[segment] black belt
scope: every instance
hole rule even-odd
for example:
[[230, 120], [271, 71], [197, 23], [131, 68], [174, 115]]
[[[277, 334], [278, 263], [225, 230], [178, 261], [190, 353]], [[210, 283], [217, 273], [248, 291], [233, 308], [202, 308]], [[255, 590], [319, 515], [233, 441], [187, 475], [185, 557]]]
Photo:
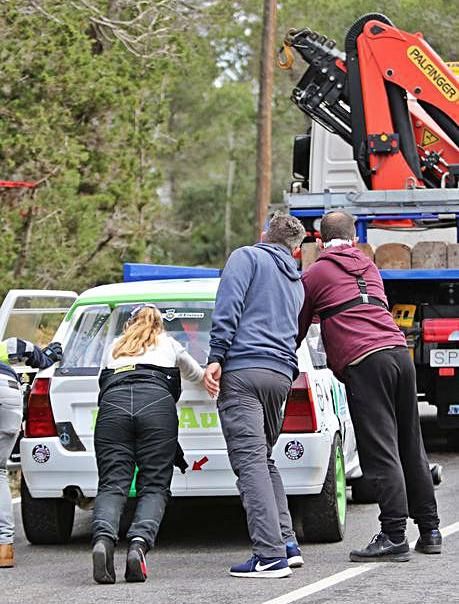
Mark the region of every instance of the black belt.
[[99, 377], [99, 399], [103, 396], [108, 388], [124, 383], [131, 383], [141, 381], [145, 381], [149, 382], [154, 381], [169, 391], [173, 398], [177, 402], [181, 393], [181, 385], [180, 372], [177, 367], [168, 367], [145, 364], [134, 364], [112, 369], [103, 369]]

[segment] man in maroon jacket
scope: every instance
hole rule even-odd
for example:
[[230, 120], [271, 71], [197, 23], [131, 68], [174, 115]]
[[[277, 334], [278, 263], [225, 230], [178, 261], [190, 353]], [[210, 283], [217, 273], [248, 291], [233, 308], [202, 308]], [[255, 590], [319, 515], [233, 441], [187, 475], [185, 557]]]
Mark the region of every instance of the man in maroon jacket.
[[337, 377], [345, 384], [364, 477], [373, 483], [380, 510], [381, 531], [363, 550], [353, 550], [350, 555], [351, 561], [407, 561], [409, 557], [409, 546], [405, 536], [406, 522], [408, 515], [417, 523], [420, 534], [415, 550], [427, 554], [441, 552], [441, 536], [431, 474], [421, 435], [417, 401], [415, 369], [406, 345], [405, 337], [394, 322], [388, 307], [381, 276], [375, 264], [357, 248], [353, 217], [344, 212], [336, 211], [324, 216], [321, 223], [321, 239], [318, 243], [323, 250], [316, 262], [305, 271], [302, 277], [305, 293], [305, 302], [299, 318], [299, 344], [305, 336], [314, 317], [319, 315], [323, 340], [329, 366]]

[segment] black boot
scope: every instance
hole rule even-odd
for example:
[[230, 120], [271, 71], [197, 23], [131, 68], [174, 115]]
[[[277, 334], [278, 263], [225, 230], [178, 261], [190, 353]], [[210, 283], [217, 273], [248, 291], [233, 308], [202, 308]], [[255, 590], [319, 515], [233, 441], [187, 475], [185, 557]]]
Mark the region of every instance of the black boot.
[[144, 540], [132, 540], [129, 545], [126, 562], [125, 579], [128, 582], [144, 582], [147, 577], [147, 569], [145, 557], [148, 548]]
[[421, 553], [428, 554], [440, 554], [442, 545], [442, 535], [438, 529], [434, 529], [426, 532], [421, 532], [420, 536], [415, 546], [415, 550]]
[[116, 576], [114, 566], [114, 552], [115, 544], [113, 540], [107, 537], [100, 537], [95, 541], [92, 552], [93, 564], [93, 577], [96, 582], [102, 584], [114, 584], [116, 580]]
[[350, 554], [350, 560], [356, 562], [373, 562], [384, 561], [405, 562], [410, 559], [410, 554], [409, 545], [406, 539], [400, 543], [393, 543], [385, 533], [381, 532], [371, 540], [367, 547], [361, 550], [353, 550]]

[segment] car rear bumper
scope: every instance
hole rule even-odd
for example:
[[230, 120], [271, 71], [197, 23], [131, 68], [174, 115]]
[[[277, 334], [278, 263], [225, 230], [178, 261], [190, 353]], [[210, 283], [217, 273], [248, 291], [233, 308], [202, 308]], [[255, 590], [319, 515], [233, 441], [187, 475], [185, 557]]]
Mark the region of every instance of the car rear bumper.
[[[68, 451], [61, 444], [58, 437], [41, 439], [23, 438], [21, 442], [21, 455], [22, 469], [32, 498], [61, 497], [65, 488], [71, 486], [79, 487], [85, 497], [95, 497], [97, 490], [97, 468], [94, 453], [90, 451]], [[282, 434], [272, 454], [282, 477], [286, 493], [290, 495], [320, 494], [328, 467], [331, 439], [329, 433], [316, 433], [312, 434]], [[235, 477], [230, 466], [226, 450], [206, 450], [185, 450], [185, 457], [189, 465], [185, 475], [175, 470], [171, 488], [173, 495], [181, 497], [230, 496], [238, 494], [235, 482]]]

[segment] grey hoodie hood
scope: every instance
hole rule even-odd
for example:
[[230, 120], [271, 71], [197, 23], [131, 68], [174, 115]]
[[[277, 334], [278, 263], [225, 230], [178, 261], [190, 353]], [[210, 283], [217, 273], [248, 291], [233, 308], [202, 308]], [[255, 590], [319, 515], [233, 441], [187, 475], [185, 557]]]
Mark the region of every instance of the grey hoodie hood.
[[297, 375], [296, 338], [298, 331], [298, 317], [304, 301], [304, 291], [295, 261], [287, 248], [280, 244], [261, 243], [254, 246], [245, 246], [236, 250], [230, 255], [222, 274], [212, 318], [212, 328], [210, 336], [210, 347], [209, 362], [219, 361], [225, 371], [254, 368], [269, 369], [287, 375], [290, 379]]
[[294, 281], [301, 279], [301, 275], [298, 270], [296, 262], [289, 251], [287, 247], [281, 244], [265, 243], [259, 243], [254, 245], [255, 248], [263, 249], [265, 251], [270, 254], [270, 255], [275, 262], [280, 271], [281, 271], [290, 279]]

